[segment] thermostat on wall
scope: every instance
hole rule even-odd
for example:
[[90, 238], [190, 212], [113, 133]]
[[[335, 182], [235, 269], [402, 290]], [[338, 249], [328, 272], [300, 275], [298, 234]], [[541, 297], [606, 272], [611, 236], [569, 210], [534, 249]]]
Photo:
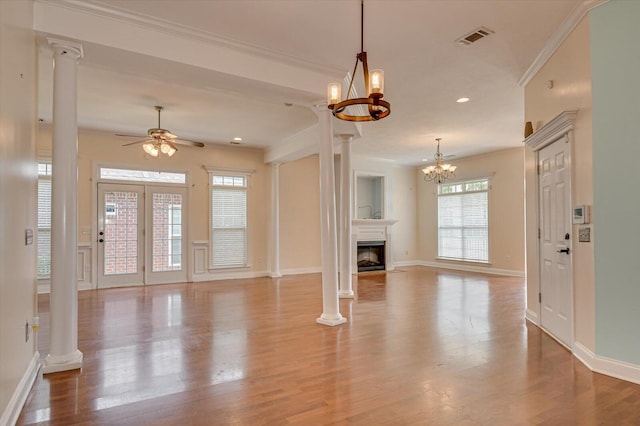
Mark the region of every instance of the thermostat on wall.
[[586, 224], [590, 223], [589, 212], [589, 205], [581, 205], [579, 206], [575, 206], [573, 210], [573, 224]]

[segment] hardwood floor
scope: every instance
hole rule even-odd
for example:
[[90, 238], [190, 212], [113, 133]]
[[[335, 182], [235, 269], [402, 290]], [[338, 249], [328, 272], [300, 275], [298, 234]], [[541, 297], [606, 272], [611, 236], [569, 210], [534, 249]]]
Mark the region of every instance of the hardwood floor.
[[[591, 372], [558, 343], [524, 320], [524, 279], [411, 267], [387, 274], [360, 275], [356, 284], [357, 300], [340, 300], [341, 313], [349, 319], [346, 324], [331, 328], [314, 323], [322, 311], [320, 274], [311, 275], [89, 291], [79, 292], [79, 348], [84, 354], [83, 370], [37, 377], [18, 424], [218, 425], [347, 424], [374, 425], [640, 425], [640, 386]], [[39, 350], [44, 357], [48, 352], [48, 296], [40, 296]]]

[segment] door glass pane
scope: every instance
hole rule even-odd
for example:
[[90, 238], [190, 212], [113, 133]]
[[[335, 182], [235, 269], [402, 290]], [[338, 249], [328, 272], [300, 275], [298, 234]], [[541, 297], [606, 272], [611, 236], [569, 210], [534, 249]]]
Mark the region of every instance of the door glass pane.
[[136, 274], [138, 269], [138, 226], [137, 222], [138, 214], [138, 194], [134, 192], [117, 191], [104, 193], [104, 266], [104, 275]]
[[170, 193], [153, 193], [153, 232], [152, 255], [152, 272], [174, 271], [182, 269], [182, 195]]

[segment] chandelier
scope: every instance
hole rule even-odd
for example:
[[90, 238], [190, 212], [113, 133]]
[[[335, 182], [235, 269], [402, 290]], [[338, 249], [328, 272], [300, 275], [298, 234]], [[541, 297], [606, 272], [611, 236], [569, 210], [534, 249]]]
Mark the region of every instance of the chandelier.
[[449, 178], [455, 177], [455, 171], [457, 167], [450, 164], [442, 164], [442, 155], [440, 151], [440, 144], [441, 138], [436, 138], [437, 144], [437, 150], [435, 156], [436, 164], [425, 167], [422, 171], [425, 174], [424, 179], [426, 181], [432, 181], [438, 184], [445, 182]]
[[142, 147], [145, 152], [153, 157], [158, 157], [159, 153], [165, 154], [170, 157], [174, 155], [177, 149], [173, 143], [165, 139], [157, 139], [156, 141], [152, 141], [145, 143]]
[[[390, 115], [390, 106], [389, 102], [382, 100], [384, 89], [384, 70], [376, 69], [369, 72], [367, 61], [367, 54], [364, 50], [363, 39], [363, 20], [364, 0], [361, 0], [361, 51], [357, 54], [354, 68], [345, 101], [341, 101], [341, 95], [342, 83], [330, 83], [327, 88], [328, 108], [332, 110], [333, 115], [338, 118], [347, 121], [357, 122], [364, 121], [375, 121]], [[367, 98], [348, 98], [352, 92], [353, 82], [357, 70], [358, 62], [362, 62], [365, 87], [367, 94]], [[366, 113], [360, 109], [352, 108], [354, 111], [347, 112], [347, 107], [359, 105], [366, 106], [367, 112]]]

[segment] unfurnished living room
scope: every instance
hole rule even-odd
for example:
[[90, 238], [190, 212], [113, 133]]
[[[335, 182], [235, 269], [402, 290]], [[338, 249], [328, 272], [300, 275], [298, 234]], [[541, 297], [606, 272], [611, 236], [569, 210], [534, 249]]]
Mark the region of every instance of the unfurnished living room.
[[640, 54], [635, 44], [640, 0], [0, 0], [0, 425], [57, 424], [278, 425], [282, 424], [439, 425], [640, 425], [640, 294], [636, 176], [640, 128]]

